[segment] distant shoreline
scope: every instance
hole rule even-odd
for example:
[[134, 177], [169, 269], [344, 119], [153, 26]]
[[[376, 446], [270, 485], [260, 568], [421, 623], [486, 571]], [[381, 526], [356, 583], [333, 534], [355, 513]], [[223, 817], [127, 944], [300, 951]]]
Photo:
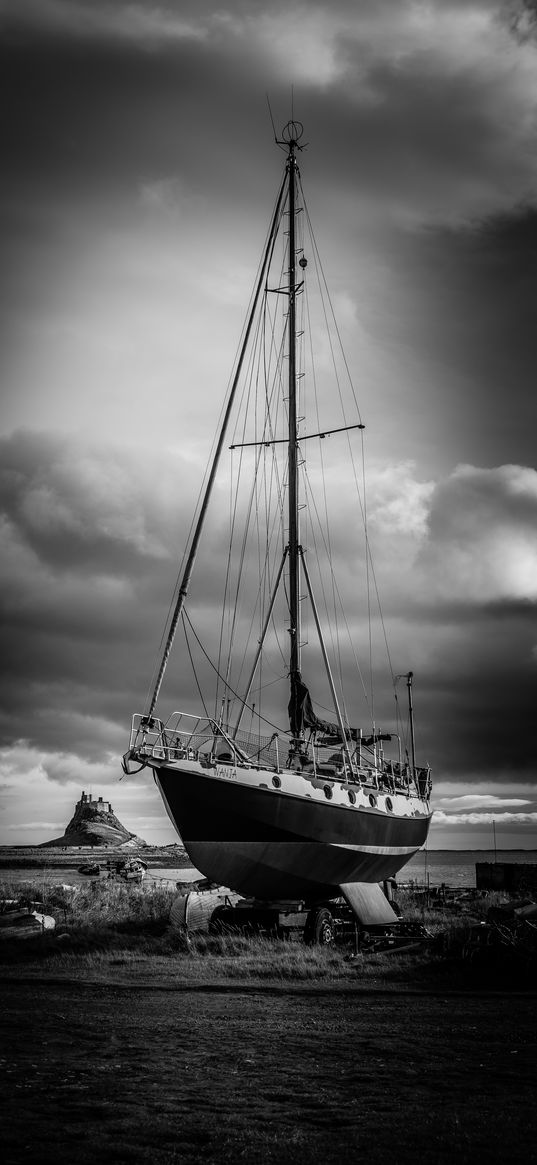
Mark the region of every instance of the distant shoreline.
[[45, 869], [49, 867], [76, 868], [81, 862], [90, 858], [96, 862], [116, 861], [136, 856], [142, 857], [149, 867], [169, 868], [173, 869], [190, 867], [192, 863], [183, 847], [179, 843], [161, 847], [155, 846], [136, 847], [122, 846], [47, 847], [35, 846], [0, 846], [0, 869], [12, 868]]
[[[94, 852], [98, 853], [142, 851], [147, 854], [157, 853], [161, 855], [167, 852], [185, 852], [183, 846], [178, 842], [159, 846], [148, 845], [136, 847], [122, 846], [90, 846], [64, 846], [52, 847], [46, 843], [39, 843], [32, 845], [17, 844], [9, 845], [0, 845], [0, 861], [6, 855], [12, 854], [27, 855], [40, 855], [44, 857], [46, 853], [56, 856], [61, 854]], [[493, 852], [493, 847], [489, 846], [477, 847], [467, 846], [465, 847], [434, 847], [422, 848], [419, 852], [432, 854], [445, 853], [488, 853]], [[524, 852], [537, 854], [537, 846], [506, 846], [502, 847], [496, 846], [496, 853]]]
[[[173, 843], [165, 846], [142, 846], [138, 847], [122, 846], [90, 846], [70, 847], [28, 846], [0, 846], [0, 869], [45, 869], [51, 867], [70, 869], [77, 868], [82, 862], [90, 860], [102, 864], [108, 861], [116, 861], [133, 856], [140, 856], [151, 867], [174, 869], [191, 868], [192, 862], [183, 846], [179, 843]], [[421, 850], [416, 857], [423, 855], [432, 858], [438, 855], [491, 854], [491, 849], [448, 849]], [[514, 851], [512, 847], [503, 849], [497, 848], [496, 859], [501, 861], [502, 854], [515, 853], [535, 854], [537, 859], [537, 849], [520, 847]]]

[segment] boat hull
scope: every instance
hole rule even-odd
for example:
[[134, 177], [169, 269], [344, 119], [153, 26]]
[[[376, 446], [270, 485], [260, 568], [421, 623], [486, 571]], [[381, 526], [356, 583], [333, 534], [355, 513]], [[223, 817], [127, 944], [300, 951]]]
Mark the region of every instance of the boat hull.
[[[267, 900], [296, 897], [312, 901], [337, 894], [342, 883], [381, 881], [395, 875], [426, 841], [431, 814], [416, 797], [373, 798], [378, 804], [371, 805], [362, 794], [362, 803], [349, 804], [347, 791], [340, 786], [308, 781], [294, 773], [281, 773], [279, 789], [272, 786], [273, 773], [237, 769], [203, 769], [198, 765], [190, 767], [155, 766], [155, 778], [170, 817], [195, 867], [211, 880], [244, 894]], [[386, 799], [392, 806], [391, 812], [386, 809]]]

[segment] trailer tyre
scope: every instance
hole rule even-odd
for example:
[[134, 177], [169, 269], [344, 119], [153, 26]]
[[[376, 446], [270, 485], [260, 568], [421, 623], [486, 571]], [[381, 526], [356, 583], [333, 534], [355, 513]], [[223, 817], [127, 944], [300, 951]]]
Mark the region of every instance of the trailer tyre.
[[305, 932], [305, 940], [309, 945], [326, 946], [324, 947], [332, 946], [335, 942], [335, 929], [333, 916], [328, 908], [322, 907], [312, 911], [308, 920]]
[[211, 935], [221, 935], [228, 932], [229, 928], [223, 920], [222, 917], [226, 912], [226, 908], [223, 904], [222, 906], [216, 907], [210, 918], [208, 926], [208, 933]]

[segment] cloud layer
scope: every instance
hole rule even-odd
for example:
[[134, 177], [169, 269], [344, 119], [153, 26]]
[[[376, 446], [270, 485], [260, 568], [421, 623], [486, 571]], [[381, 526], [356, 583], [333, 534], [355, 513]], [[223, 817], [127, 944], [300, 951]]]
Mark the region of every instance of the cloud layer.
[[[367, 429], [370, 536], [395, 658], [415, 670], [420, 745], [439, 774], [470, 797], [472, 782], [486, 778], [500, 798], [522, 781], [534, 788], [536, 757], [532, 728], [535, 704], [537, 564], [535, 337], [537, 210], [537, 52], [534, 5], [515, 0], [336, 1], [331, 5], [233, 0], [222, 9], [206, 0], [161, 3], [90, 0], [5, 0], [1, 14], [3, 182], [0, 192], [0, 238], [4, 249], [0, 373], [3, 391], [0, 562], [6, 698], [0, 720], [9, 774], [11, 748], [50, 787], [67, 789], [72, 769], [88, 781], [109, 782], [133, 712], [144, 700], [174, 579], [228, 375], [283, 159], [271, 142], [267, 92], [278, 132], [292, 110], [304, 123], [308, 147], [300, 157], [307, 197]], [[353, 520], [343, 465], [333, 484], [332, 544], [344, 596], [353, 599], [361, 563], [349, 559], [345, 524]], [[219, 599], [215, 570], [224, 553], [223, 499], [218, 493], [193, 613], [205, 627]], [[513, 811], [518, 825], [532, 827], [532, 798], [527, 806], [441, 805], [450, 820]], [[178, 666], [170, 675], [178, 698], [187, 694], [185, 675]], [[359, 643], [364, 638], [364, 612], [358, 603], [354, 627]]]
[[[3, 441], [2, 499], [2, 582], [8, 696], [4, 743], [26, 738], [32, 746], [82, 755], [92, 762], [122, 748], [130, 715], [143, 702], [176, 572], [173, 551], [186, 534], [189, 495], [193, 503], [192, 471], [172, 454], [159, 456], [159, 474], [139, 473], [140, 460], [122, 446], [104, 448], [37, 433], [16, 435]], [[369, 474], [371, 545], [379, 552], [377, 567], [387, 624], [394, 623], [396, 658], [409, 658], [416, 669], [417, 697], [422, 707], [421, 739], [430, 761], [463, 778], [469, 771], [486, 770], [492, 781], [533, 771], [531, 707], [535, 688], [535, 572], [527, 567], [537, 554], [537, 473], [524, 467], [508, 466], [485, 470], [465, 465], [440, 482], [420, 483], [410, 465], [397, 465]], [[227, 545], [218, 493], [209, 526], [209, 555], [196, 570], [202, 591], [192, 606], [202, 610], [204, 626], [217, 624]], [[346, 568], [348, 513], [340, 504], [331, 531], [335, 571], [343, 574], [342, 595], [351, 598], [356, 585]], [[51, 779], [62, 780], [62, 765], [48, 769]], [[171, 500], [180, 497], [179, 515], [172, 516]]]

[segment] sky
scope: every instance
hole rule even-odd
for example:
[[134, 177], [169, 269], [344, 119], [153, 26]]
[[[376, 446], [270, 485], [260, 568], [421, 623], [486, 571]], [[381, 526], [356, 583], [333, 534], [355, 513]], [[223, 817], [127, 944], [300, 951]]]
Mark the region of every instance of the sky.
[[37, 844], [61, 833], [83, 788], [110, 800], [126, 828], [157, 844], [176, 840], [150, 776], [119, 780], [132, 714], [143, 709], [183, 545], [228, 380], [284, 157], [274, 144], [266, 95], [278, 130], [293, 113], [305, 126], [301, 174], [367, 428], [370, 520], [375, 544], [384, 540], [377, 571], [402, 670], [414, 669], [418, 745], [433, 767], [435, 813], [429, 843], [432, 848], [491, 848], [494, 822], [498, 848], [537, 848], [536, 680], [537, 676], [537, 391], [537, 4], [520, 0], [334, 0], [330, 3], [232, 1], [0, 0], [2, 104], [0, 375], [0, 570], [2, 698], [0, 713], [0, 844]]

